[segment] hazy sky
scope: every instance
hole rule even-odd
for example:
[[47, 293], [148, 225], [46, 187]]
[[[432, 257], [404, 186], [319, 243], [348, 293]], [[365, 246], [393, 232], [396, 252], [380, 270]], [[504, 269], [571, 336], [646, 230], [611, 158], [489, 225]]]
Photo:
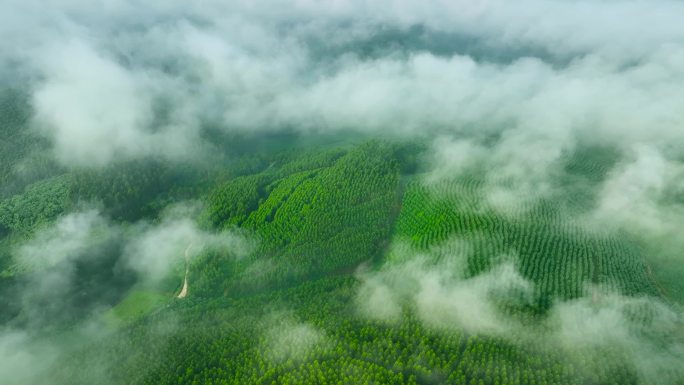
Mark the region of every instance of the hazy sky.
[[227, 130], [275, 130], [293, 128], [305, 131], [351, 130], [392, 135], [506, 131], [504, 156], [526, 157], [510, 147], [524, 145], [539, 150], [532, 161], [550, 162], [580, 139], [611, 142], [630, 148], [636, 143], [657, 146], [682, 144], [684, 59], [683, 3], [679, 1], [583, 1], [527, 0], [513, 3], [500, 0], [466, 1], [209, 1], [193, 4], [177, 1], [8, 1], [0, 5], [0, 51], [4, 76], [30, 83], [37, 127], [53, 142], [57, 159], [68, 165], [94, 165], [151, 154], [177, 158], [190, 155], [199, 140], [198, 131], [202, 122], [217, 122]]

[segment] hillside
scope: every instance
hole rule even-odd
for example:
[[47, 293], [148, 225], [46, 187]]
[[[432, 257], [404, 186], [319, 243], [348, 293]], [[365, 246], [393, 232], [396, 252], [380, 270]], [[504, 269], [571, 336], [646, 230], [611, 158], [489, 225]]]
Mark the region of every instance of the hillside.
[[[547, 197], [505, 213], [483, 201], [485, 182], [475, 176], [434, 182], [414, 164], [421, 155], [419, 147], [373, 141], [341, 147], [309, 148], [301, 153], [271, 152], [258, 172], [247, 171], [219, 180], [232, 169], [218, 169], [200, 177], [218, 183], [194, 182], [197, 187], [181, 192], [188, 179], [153, 171], [157, 165], [125, 166], [89, 176], [71, 173], [27, 187], [25, 192], [2, 201], [5, 249], [58, 219], [89, 198], [126, 204], [106, 204], [107, 228], [122, 226], [118, 236], [89, 246], [96, 253], [111, 249], [112, 257], [94, 264], [84, 257], [41, 267], [20, 266], [4, 259], [3, 292], [22, 296], [23, 285], [71, 263], [80, 269], [73, 288], [61, 295], [74, 296], [69, 315], [62, 309], [51, 309], [49, 329], [71, 341], [68, 353], [42, 369], [57, 383], [167, 384], [376, 383], [524, 384], [649, 383], [633, 360], [644, 359], [634, 348], [674, 347], [672, 326], [661, 320], [663, 308], [646, 298], [663, 298], [642, 250], [627, 234], [594, 228], [581, 222], [581, 208], [591, 206], [591, 193], [577, 198]], [[186, 244], [170, 240], [176, 266], [152, 282], [134, 277], [142, 273], [120, 263], [127, 246], [110, 246], [140, 231], [135, 221], [165, 224], [164, 213], [155, 208], [190, 199], [198, 200], [203, 209], [189, 211], [208, 234], [234, 233], [251, 240], [246, 252], [212, 246], [212, 237]], [[89, 322], [104, 323], [109, 332], [93, 334], [66, 326], [102, 305], [114, 307]], [[11, 324], [34, 322], [24, 301], [4, 300], [22, 310], [5, 320]], [[663, 363], [667, 371], [657, 377], [676, 384], [680, 370]], [[579, 341], [599, 339], [594, 345], [565, 340], [567, 333], [587, 333]], [[32, 307], [51, 297], [38, 293]], [[593, 325], [606, 317], [620, 324]], [[30, 202], [51, 202], [62, 202], [41, 208]], [[186, 296], [176, 298], [187, 278]], [[125, 178], [138, 178], [126, 189]], [[612, 335], [618, 325], [625, 334]], [[114, 188], [97, 185], [105, 180]], [[134, 166], [138, 172], [123, 171]]]
[[0, 385], [684, 385], [684, 0], [248, 0], [160, 1], [108, 0], [72, 1], [0, 0]]

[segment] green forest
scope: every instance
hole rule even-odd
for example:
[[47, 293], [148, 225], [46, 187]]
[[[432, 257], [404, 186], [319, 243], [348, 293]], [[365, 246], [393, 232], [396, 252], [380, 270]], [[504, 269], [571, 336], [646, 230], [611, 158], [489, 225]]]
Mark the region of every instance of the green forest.
[[[601, 183], [615, 156], [587, 156], [588, 148], [569, 155], [557, 184], [580, 180], [588, 187], [576, 193], [538, 198], [515, 214], [498, 211], [482, 199], [488, 186], [477, 166], [455, 179], [428, 181], [425, 144], [354, 137], [343, 140], [321, 137], [316, 144], [291, 136], [279, 138], [275, 145], [253, 139], [231, 138], [232, 143], [251, 143], [253, 152], [225, 152], [220, 163], [176, 167], [153, 160], [118, 163], [104, 169], [73, 171], [57, 168], [13, 186], [12, 167], [5, 172], [6, 190], [0, 202], [2, 321], [5, 328], [27, 328], [39, 342], [31, 349], [58, 345], [63, 351], [36, 369], [53, 384], [652, 384], [678, 384], [684, 378], [677, 351], [682, 326], [663, 321], [663, 304], [680, 302], [675, 286], [669, 287], [648, 267], [647, 247], [630, 233], [595, 228], [577, 221], [577, 214], [596, 203], [590, 187]], [[171, 228], [173, 214], [193, 223], [194, 234], [156, 239], [155, 248], [171, 248], [163, 263], [170, 266], [151, 280], [127, 261], [130, 240], [150, 229]], [[94, 209], [99, 219], [87, 223], [86, 239], [74, 239], [70, 214]], [[639, 349], [658, 349], [657, 376], [639, 367], [634, 360], [647, 359]], [[14, 106], [3, 106], [3, 127], [22, 127]], [[3, 156], [25, 156], [10, 142], [3, 147]], [[228, 235], [246, 240], [243, 248], [220, 241]], [[580, 333], [576, 341], [565, 341], [564, 333]], [[57, 275], [69, 283], [50, 285]], [[612, 328], [625, 328], [625, 334], [614, 334]]]
[[81, 1], [1, 0], [0, 5], [0, 385], [684, 385], [684, 27], [684, 0], [294, 0], [99, 0]]

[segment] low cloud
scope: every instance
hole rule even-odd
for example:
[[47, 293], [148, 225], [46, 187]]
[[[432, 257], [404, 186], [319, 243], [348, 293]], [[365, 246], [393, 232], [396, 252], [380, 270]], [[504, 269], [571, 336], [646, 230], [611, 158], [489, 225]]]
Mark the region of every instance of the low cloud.
[[684, 164], [675, 159], [668, 159], [665, 154], [652, 147], [643, 145], [635, 147], [629, 156], [613, 170], [602, 187], [599, 198], [598, 206], [594, 213], [594, 220], [599, 222], [608, 223], [629, 229], [635, 232], [647, 232], [653, 234], [675, 234], [684, 224], [684, 201], [682, 197], [683, 188], [680, 182], [684, 173]]
[[523, 196], [549, 174], [547, 168], [582, 141], [617, 144], [627, 148], [642, 141], [659, 148], [668, 143], [683, 143], [679, 105], [684, 96], [678, 85], [684, 77], [684, 37], [673, 18], [682, 7], [679, 2], [663, 0], [647, 6], [639, 0], [562, 2], [543, 0], [529, 0], [515, 7], [501, 0], [469, 2], [432, 1], [418, 6], [409, 2], [380, 1], [372, 5], [355, 0], [330, 3], [299, 2], [276, 12], [281, 1], [264, 1], [253, 3], [212, 1], [199, 5], [151, 2], [143, 6], [126, 1], [105, 4], [10, 2], [4, 5], [7, 22], [1, 33], [28, 41], [41, 41], [23, 52], [8, 48], [2, 61], [26, 64], [22, 77], [30, 80], [35, 120], [42, 133], [52, 141], [56, 159], [69, 166], [101, 166], [116, 160], [151, 156], [180, 160], [201, 156], [204, 144], [201, 133], [204, 122], [229, 132], [260, 132], [288, 129], [307, 133], [339, 131], [413, 137], [502, 135], [490, 158], [499, 167], [497, 178], [533, 179], [515, 196]]
[[[608, 292], [601, 292], [590, 297], [586, 297], [557, 304], [552, 310], [548, 320], [551, 334], [550, 340], [567, 353], [567, 357], [586, 371], [601, 371], [604, 364], [601, 357], [608, 352], [619, 360], [625, 360], [629, 367], [634, 369], [641, 380], [647, 383], [676, 384], [684, 375], [681, 363], [684, 358], [684, 343], [681, 338], [682, 317], [681, 313], [655, 298], [643, 297], [628, 297]], [[586, 358], [579, 361], [579, 357]]]
[[[175, 265], [190, 261], [203, 252], [210, 251], [229, 252], [237, 258], [244, 256], [252, 249], [253, 245], [243, 234], [227, 231], [216, 233], [201, 229], [193, 217], [198, 210], [195, 203], [168, 206], [158, 223], [142, 222], [134, 224], [129, 228], [110, 222], [96, 208], [67, 214], [60, 218], [53, 224], [38, 231], [32, 238], [17, 246], [14, 252], [14, 259], [21, 270], [30, 271], [38, 269], [49, 272], [57, 266], [65, 273], [80, 258], [98, 259], [98, 250], [112, 243], [116, 243], [120, 245], [123, 258], [128, 266], [140, 275], [141, 279], [159, 280], [167, 275]], [[71, 279], [65, 275], [64, 279]]]
[[291, 316], [280, 312], [268, 316], [266, 321], [267, 327], [264, 336], [263, 348], [267, 358], [277, 363], [282, 363], [289, 360], [299, 361], [303, 361], [311, 358], [311, 355], [326, 349], [329, 345], [328, 338], [323, 331], [318, 329], [313, 324], [298, 321]]
[[[224, 252], [238, 258], [251, 250], [252, 244], [245, 235], [227, 232], [214, 233], [200, 229], [194, 220], [199, 210], [194, 202], [168, 206], [158, 223], [140, 223], [125, 225], [112, 222], [95, 209], [87, 209], [67, 214], [59, 218], [52, 224], [38, 230], [31, 238], [15, 247], [12, 256], [24, 273], [14, 281], [16, 288], [7, 294], [17, 295], [18, 313], [0, 328], [0, 353], [5, 358], [0, 364], [0, 378], [7, 379], [9, 384], [45, 383], [47, 374], [55, 370], [53, 366], [67, 357], [79, 345], [73, 341], [91, 341], [101, 339], [114, 331], [106, 314], [135, 284], [152, 285], [167, 277], [174, 267], [207, 251]], [[100, 378], [111, 364], [94, 358], [82, 375], [86, 378]], [[307, 330], [295, 327], [291, 332], [306, 341], [313, 338]], [[148, 332], [154, 333], [174, 320], [171, 316], [159, 324], [150, 325]], [[43, 337], [56, 330], [62, 340]]]
[[[684, 215], [684, 114], [684, 30], [681, 25], [684, 3], [674, 0], [555, 1], [551, 0], [488, 0], [470, 1], [346, 0], [331, 2], [269, 0], [184, 2], [172, 1], [1, 1], [0, 5], [0, 82], [27, 90], [33, 114], [29, 129], [48, 140], [56, 162], [67, 167], [103, 167], [118, 161], [153, 157], [175, 162], [207, 157], [207, 129], [230, 133], [362, 133], [385, 138], [406, 138], [430, 142], [428, 184], [459, 178], [475, 168], [482, 174], [481, 204], [515, 216], [539, 200], [562, 192], [566, 160], [582, 147], [607, 147], [622, 155], [596, 186], [596, 202], [580, 216], [589, 227], [626, 232], [662, 254], [650, 255], [669, 271], [683, 270], [681, 232]], [[107, 252], [118, 256], [145, 281], [157, 281], [188, 260], [208, 250], [226, 250], [241, 256], [251, 247], [241, 234], [206, 232], [186, 209], [178, 209], [156, 221], [124, 226], [113, 224], [94, 210], [68, 214], [15, 249], [12, 257], [26, 269], [40, 267], [50, 272], [36, 277], [34, 290], [26, 294], [35, 308], [35, 297], [56, 298], [71, 285], [75, 262]], [[377, 272], [363, 274], [356, 305], [363, 316], [386, 322], [400, 322], [403, 312], [412, 311], [428, 327], [497, 335], [529, 332], [498, 310], [499, 303], [527, 303], [533, 288], [506, 259], [482, 275], [466, 278], [462, 254], [435, 263], [431, 256], [408, 254]], [[653, 380], [659, 372], [677, 374], [682, 345], [670, 344], [662, 355], [630, 319], [631, 308], [650, 305], [656, 329], [672, 330], [679, 313], [652, 299], [630, 299], [607, 293], [600, 304], [589, 298], [560, 303], [550, 310], [550, 332], [559, 346], [572, 352], [580, 345], [598, 349], [605, 345], [622, 347], [644, 379]], [[325, 338], [311, 325], [290, 319], [267, 334], [273, 360], [307, 354]], [[0, 351], [10, 358], [0, 365], [0, 379], [9, 366], [22, 367], [35, 358], [20, 348], [27, 336], [0, 333]], [[253, 271], [268, 271], [267, 261], [253, 264]]]
[[[652, 296], [630, 297], [598, 287], [589, 288], [585, 296], [570, 300], [556, 300], [545, 316], [523, 320], [514, 313], [506, 311], [506, 307], [533, 306], [534, 284], [520, 275], [510, 257], [502, 258], [491, 269], [472, 278], [463, 277], [462, 255], [443, 253], [435, 260], [436, 253], [424, 255], [414, 252], [388, 263], [378, 271], [360, 273], [361, 283], [356, 296], [356, 309], [361, 316], [367, 319], [393, 324], [401, 322], [408, 312], [418, 319], [425, 327], [447, 333], [456, 331], [499, 338], [543, 351], [561, 352], [563, 359], [580, 370], [579, 374], [592, 378], [597, 374], [603, 376], [611, 370], [609, 365], [621, 365], [633, 371], [641, 381], [675, 385], [684, 374], [679, 363], [684, 359], [684, 343], [681, 332], [684, 321], [680, 310]], [[411, 253], [406, 247], [399, 247], [399, 253]]]
[[55, 359], [57, 351], [54, 347], [44, 343], [33, 341], [29, 335], [22, 331], [10, 330], [2, 330], [0, 333], [0, 353], [3, 358], [0, 363], [0, 376], [7, 385], [22, 385], [32, 383], [40, 383], [46, 371]]
[[150, 98], [144, 84], [144, 79], [127, 70], [114, 61], [103, 56], [83, 42], [69, 41], [46, 52], [45, 82], [34, 92], [33, 103], [36, 113], [36, 121], [53, 140], [55, 155], [61, 162], [83, 166], [92, 165], [104, 165], [121, 156], [149, 153], [149, 137], [144, 134], [143, 128], [152, 118]]
[[116, 235], [117, 230], [104, 219], [96, 209], [72, 213], [59, 218], [53, 225], [38, 231], [29, 241], [19, 246], [15, 252], [15, 260], [22, 270], [46, 269], [54, 266], [62, 262], [68, 262], [80, 256], [91, 246], [97, 243], [106, 242]]
[[194, 122], [184, 118], [177, 112], [170, 114], [176, 121], [164, 124], [155, 119], [154, 103], [162, 97], [156, 93], [161, 86], [168, 99], [172, 98], [171, 85], [166, 85], [163, 79], [155, 78], [155, 72], [131, 70], [116, 61], [110, 53], [99, 52], [88, 42], [74, 39], [52, 47], [44, 53], [46, 66], [42, 74], [43, 80], [33, 93], [32, 102], [35, 113], [34, 122], [39, 130], [53, 141], [55, 157], [62, 163], [69, 166], [96, 167], [123, 160], [153, 156], [171, 159], [186, 159], [196, 148], [198, 139]]
[[[3, 20], [0, 33], [33, 48], [18, 51], [15, 44], [3, 51], [4, 78], [23, 79], [31, 96], [34, 130], [50, 140], [56, 160], [69, 167], [100, 167], [116, 161], [152, 157], [178, 163], [208, 157], [206, 130], [250, 134], [284, 131], [303, 133], [364, 133], [379, 137], [420, 139], [432, 144], [431, 181], [453, 178], [475, 166], [484, 174], [483, 203], [505, 214], [518, 215], [537, 201], [559, 193], [555, 180], [574, 151], [585, 146], [606, 146], [626, 154], [647, 147], [651, 158], [662, 157], [670, 168], [681, 168], [684, 117], [679, 112], [684, 93], [679, 86], [684, 80], [684, 37], [673, 18], [683, 7], [678, 1], [661, 0], [648, 5], [638, 0], [561, 2], [545, 0], [528, 0], [516, 7], [501, 0], [466, 2], [431, 1], [419, 6], [403, 1], [369, 3], [351, 0], [331, 3], [299, 2], [280, 9], [281, 1], [207, 2], [202, 5], [150, 2], [143, 6], [125, 0], [107, 4], [14, 2], [3, 3]], [[629, 194], [636, 212], [646, 211], [642, 221], [669, 229], [679, 224], [660, 204], [650, 205], [650, 196]], [[621, 182], [614, 178], [606, 184], [599, 215], [619, 220], [623, 214], [607, 215], [622, 199], [608, 202]]]
[[136, 234], [128, 242], [125, 249], [126, 261], [144, 280], [157, 281], [168, 275], [174, 266], [181, 265], [186, 262], [190, 263], [193, 259], [202, 253], [208, 251], [228, 252], [236, 257], [245, 256], [253, 246], [244, 236], [227, 231], [219, 233], [209, 232], [201, 229], [193, 219], [171, 215], [167, 215], [157, 224], [144, 223], [136, 226]]
[[473, 277], [465, 277], [464, 264], [458, 260], [462, 258], [443, 259], [436, 263], [430, 263], [428, 257], [417, 255], [402, 262], [388, 264], [378, 272], [361, 274], [362, 283], [356, 301], [360, 314], [368, 318], [392, 323], [399, 321], [405, 311], [414, 312], [421, 321], [428, 327], [444, 330], [464, 330], [471, 333], [480, 333], [500, 335], [515, 329], [515, 321], [502, 313], [501, 305], [520, 305], [532, 302], [532, 285], [518, 273], [514, 263], [508, 258], [498, 258], [502, 261], [488, 271]]

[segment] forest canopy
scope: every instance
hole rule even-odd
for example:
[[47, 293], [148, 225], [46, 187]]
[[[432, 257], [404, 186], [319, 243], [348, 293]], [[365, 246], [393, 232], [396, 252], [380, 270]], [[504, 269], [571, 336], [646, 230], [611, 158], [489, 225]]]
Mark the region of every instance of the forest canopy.
[[684, 99], [684, 3], [676, 0], [597, 0], [355, 1], [130, 1], [8, 1], [0, 2], [0, 352], [0, 384], [152, 384], [452, 384], [485, 385], [684, 384], [684, 119], [680, 110]]

